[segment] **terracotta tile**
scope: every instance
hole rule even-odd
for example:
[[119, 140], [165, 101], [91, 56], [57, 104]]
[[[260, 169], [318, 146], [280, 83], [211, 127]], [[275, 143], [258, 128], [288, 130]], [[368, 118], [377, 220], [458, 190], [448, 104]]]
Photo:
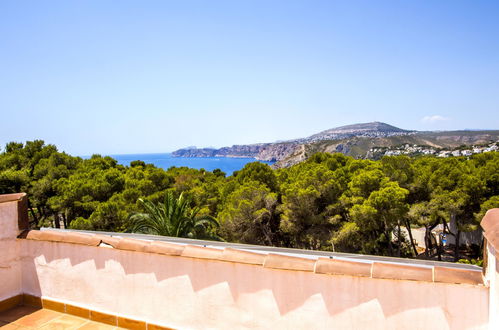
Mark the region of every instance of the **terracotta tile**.
[[25, 239], [36, 240], [40, 240], [42, 235], [42, 232], [38, 230], [30, 230], [23, 234], [23, 235]]
[[315, 268], [315, 272], [321, 274], [343, 275], [358, 276], [371, 277], [371, 272], [372, 264], [345, 260], [332, 259], [328, 258], [319, 258], [316, 263]]
[[22, 304], [22, 295], [19, 295], [0, 301], [0, 312], [8, 310], [13, 308], [17, 306]]
[[223, 252], [223, 250], [222, 249], [218, 249], [212, 248], [193, 245], [187, 245], [184, 249], [181, 255], [181, 256], [185, 257], [205, 259], [219, 259]]
[[117, 243], [116, 247], [117, 249], [126, 250], [132, 251], [143, 252], [150, 243], [150, 242], [135, 239], [123, 238]]
[[90, 321], [88, 321], [80, 327], [79, 326], [78, 330], [112, 330], [117, 329], [116, 326], [104, 324], [102, 323]]
[[437, 282], [465, 284], [483, 284], [483, 277], [481, 271], [475, 271], [463, 269], [450, 268], [435, 266], [434, 269], [434, 281]]
[[96, 237], [102, 241], [104, 243], [113, 247], [114, 248], [116, 248], [121, 239], [121, 238], [112, 237], [110, 236], [97, 234], [97, 235], [94, 236]]
[[276, 254], [269, 253], [265, 259], [264, 267], [271, 268], [291, 270], [308, 271], [314, 271], [314, 268], [316, 260], [312, 259], [303, 258], [284, 255]]
[[90, 319], [93, 321], [99, 322], [112, 325], [117, 325], [117, 317], [114, 315], [90, 310]]
[[157, 325], [153, 324], [147, 324], [147, 330], [176, 330], [173, 328], [162, 326]]
[[37, 307], [38, 308], [42, 308], [42, 301], [41, 297], [37, 297], [32, 295], [26, 294], [24, 294], [23, 297], [23, 304], [29, 306]]
[[145, 322], [131, 319], [128, 318], [118, 317], [118, 326], [121, 327], [128, 329], [146, 330], [146, 324]]
[[232, 262], [251, 264], [258, 265], [263, 265], [265, 260], [266, 254], [257, 253], [253, 252], [239, 250], [231, 248], [225, 248], [220, 259], [220, 260]]
[[0, 322], [0, 329], [5, 330], [9, 330], [20, 329], [20, 327], [19, 326], [12, 323], [8, 323]]
[[66, 304], [66, 313], [72, 315], [88, 319], [90, 318], [90, 313], [89, 309], [84, 308], [68, 304]]
[[79, 233], [75, 233], [69, 232], [63, 237], [62, 242], [63, 242], [93, 246], [97, 246], [101, 243], [101, 239], [93, 235]]
[[372, 270], [372, 277], [375, 278], [387, 279], [408, 280], [422, 281], [433, 282], [433, 273], [432, 268], [411, 266], [411, 265], [394, 264], [374, 262]]
[[77, 329], [87, 322], [88, 322], [88, 320], [77, 317], [70, 315], [63, 315], [51, 321], [50, 321], [41, 327], [40, 328], [40, 329], [47, 330], [63, 329], [72, 330]]
[[147, 245], [144, 251], [147, 252], [151, 253], [155, 253], [169, 255], [173, 255], [177, 256], [181, 254], [184, 249], [184, 245], [168, 243], [164, 242], [151, 242], [151, 244]]
[[52, 310], [60, 312], [65, 313], [65, 304], [60, 302], [55, 301], [48, 299], [46, 299], [42, 298], [42, 304], [43, 308]]
[[37, 230], [30, 230], [27, 234], [26, 238], [34, 240], [51, 241], [59, 242], [62, 241], [66, 233], [56, 231], [52, 230], [45, 230], [41, 231]]
[[17, 307], [0, 313], [0, 321], [9, 323], [21, 318], [22, 317], [26, 315], [28, 315], [41, 309], [29, 306], [19, 306]]
[[32, 327], [37, 328], [35, 327], [40, 327], [44, 325], [50, 321], [61, 316], [61, 313], [54, 311], [46, 309], [38, 310], [15, 321], [15, 324], [23, 326]]

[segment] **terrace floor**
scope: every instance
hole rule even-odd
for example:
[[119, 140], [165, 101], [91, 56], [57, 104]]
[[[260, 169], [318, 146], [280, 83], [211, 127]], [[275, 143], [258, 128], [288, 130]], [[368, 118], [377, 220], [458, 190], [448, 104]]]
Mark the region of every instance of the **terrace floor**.
[[27, 306], [18, 306], [6, 311], [0, 312], [0, 329], [4, 330], [17, 329], [44, 329], [48, 330], [57, 329], [78, 329], [82, 330], [91, 329], [101, 330], [122, 329], [118, 327], [97, 322], [71, 315], [47, 309], [43, 309]]

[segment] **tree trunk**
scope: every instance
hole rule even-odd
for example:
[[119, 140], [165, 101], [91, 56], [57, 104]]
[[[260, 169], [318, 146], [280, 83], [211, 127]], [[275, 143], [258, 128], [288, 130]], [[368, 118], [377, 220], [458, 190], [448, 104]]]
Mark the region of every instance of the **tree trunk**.
[[[425, 225], [426, 230], [425, 231], [425, 243], [426, 247], [425, 252], [426, 257], [430, 257], [431, 252], [430, 254], [432, 247], [433, 249], [433, 245], [431, 241], [431, 232], [440, 222], [441, 221], [436, 221], [436, 222], [432, 224], [427, 226]], [[438, 245], [437, 246], [437, 253], [439, 252]]]
[[56, 213], [54, 215], [54, 227], [59, 229], [60, 227], [60, 222], [59, 215], [60, 214]]
[[38, 226], [39, 220], [34, 211], [33, 206], [32, 208], [30, 201], [29, 203], [29, 198], [28, 200], [28, 207], [32, 217], [33, 218], [33, 222], [35, 226]]
[[[442, 261], [443, 243], [441, 238], [439, 241], [440, 242], [436, 242], [437, 246], [437, 253], [438, 258], [437, 259], [438, 261]], [[446, 226], [446, 222], [447, 221], [443, 220], [443, 228], [442, 235], [445, 234]]]
[[67, 220], [65, 212], [63, 212], [62, 215], [64, 226], [65, 229], [67, 229], [69, 225], [68, 221]]
[[399, 220], [397, 225], [398, 227], [398, 239], [397, 256], [400, 257], [401, 255], [401, 229], [400, 222]]
[[46, 219], [47, 216], [44, 208], [42, 207], [38, 207], [38, 212], [39, 210], [40, 216], [39, 221]]
[[389, 251], [390, 256], [394, 256], [394, 253], [392, 245], [391, 233], [385, 231], [385, 235], [386, 235], [388, 239], [388, 243]]
[[425, 226], [425, 256], [428, 257], [430, 256], [431, 242], [430, 236], [431, 232], [430, 228], [429, 226]]
[[389, 254], [390, 256], [394, 256], [394, 253], [392, 245], [392, 234], [388, 229], [387, 223], [386, 220], [383, 220], [383, 222], [384, 226], [383, 231], [386, 237], [388, 245], [389, 250]]
[[455, 249], [454, 254], [455, 254], [454, 258], [454, 262], [457, 262], [459, 259], [460, 255], [459, 251], [460, 243], [460, 236], [461, 232], [458, 228], [455, 237]]
[[412, 230], [411, 230], [409, 221], [406, 218], [405, 223], [405, 225], [408, 232], [411, 243], [412, 248], [413, 248], [414, 255], [416, 258], [418, 254], [416, 246], [414, 242], [414, 240], [412, 234]]
[[456, 263], [459, 259], [459, 253], [460, 237], [460, 233], [461, 233], [458, 227], [457, 220], [455, 220], [455, 215], [451, 215], [451, 222], [453, 218], [454, 219], [456, 228], [456, 233], [451, 232], [449, 225], [444, 220], [444, 230], [447, 229], [448, 234], [453, 236], [455, 238], [454, 255], [454, 260]]

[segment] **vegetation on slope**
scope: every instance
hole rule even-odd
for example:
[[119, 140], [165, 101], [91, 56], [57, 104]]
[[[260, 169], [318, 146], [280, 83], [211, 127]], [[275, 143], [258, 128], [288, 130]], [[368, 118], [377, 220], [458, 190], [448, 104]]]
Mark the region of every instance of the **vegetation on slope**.
[[448, 131], [446, 132], [418, 132], [406, 135], [371, 137], [356, 136], [343, 139], [331, 140], [324, 140], [303, 144], [303, 148], [299, 148], [283, 157], [275, 165], [277, 168], [288, 167], [297, 163], [305, 159], [318, 152], [340, 152], [346, 155], [354, 158], [367, 159], [374, 159], [369, 151], [373, 148], [391, 148], [407, 144], [411, 146], [415, 145], [432, 147], [438, 149], [453, 149], [466, 146], [468, 148], [475, 144], [480, 145], [494, 142], [499, 140], [499, 131]]

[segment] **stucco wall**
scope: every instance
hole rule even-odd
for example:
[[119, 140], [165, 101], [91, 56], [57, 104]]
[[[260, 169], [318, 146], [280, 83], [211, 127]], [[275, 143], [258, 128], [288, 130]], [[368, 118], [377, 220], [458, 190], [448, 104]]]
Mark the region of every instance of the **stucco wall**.
[[56, 242], [22, 240], [23, 272], [23, 292], [90, 308], [183, 329], [297, 329], [476, 329], [487, 328], [488, 318], [488, 291], [487, 287], [462, 284], [451, 284], [401, 280], [390, 280], [334, 275], [326, 275], [309, 272], [280, 270], [238, 263], [179, 257], [95, 247]]
[[487, 249], [488, 256], [488, 260], [486, 275], [487, 280], [490, 288], [489, 307], [489, 313], [490, 317], [489, 324], [490, 324], [489, 329], [499, 329], [499, 260], [496, 256], [496, 252], [494, 248], [491, 244], [488, 244]]
[[0, 301], [17, 295], [22, 292], [21, 279], [20, 244], [16, 239], [19, 232], [18, 225], [18, 204], [17, 200], [7, 201], [2, 202], [0, 199]]
[[486, 255], [486, 260], [487, 264], [485, 278], [490, 289], [489, 300], [490, 329], [499, 329], [499, 208], [498, 208], [488, 210], [481, 222], [481, 226], [484, 230], [484, 235], [487, 241], [486, 248], [484, 252]]
[[495, 274], [493, 275], [495, 279], [494, 286], [494, 287], [491, 291], [491, 295], [493, 295], [494, 304], [492, 307], [494, 308], [489, 311], [494, 315], [492, 316], [490, 320], [490, 329], [499, 329], [499, 260], [496, 256], [495, 259]]

